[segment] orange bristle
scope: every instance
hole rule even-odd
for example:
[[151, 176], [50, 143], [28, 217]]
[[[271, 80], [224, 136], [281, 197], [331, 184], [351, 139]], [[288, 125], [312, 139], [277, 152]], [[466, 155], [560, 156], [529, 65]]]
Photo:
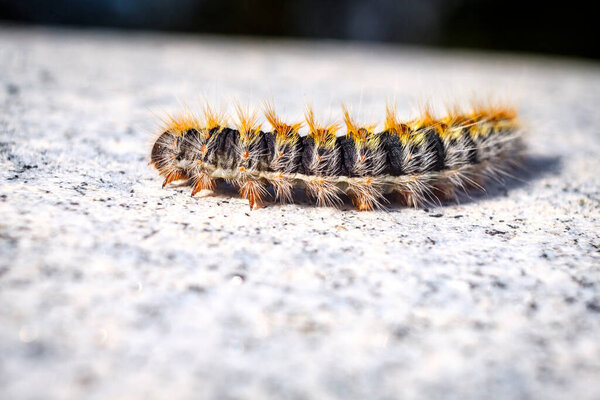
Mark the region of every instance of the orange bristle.
[[363, 126], [359, 126], [352, 118], [346, 106], [342, 103], [342, 107], [344, 118], [344, 122], [346, 126], [347, 130], [346, 136], [352, 139], [358, 144], [364, 144], [370, 139], [374, 137], [373, 135], [376, 125], [372, 124]]
[[188, 179], [189, 177], [186, 173], [178, 170], [168, 171], [162, 185], [163, 188], [170, 183], [179, 180]]
[[240, 195], [249, 201], [249, 205], [251, 210], [262, 206], [262, 199], [267, 193], [267, 192], [263, 184], [260, 182], [252, 180], [244, 181], [240, 186]]
[[386, 104], [386, 115], [384, 125], [384, 130], [395, 134], [399, 136], [403, 142], [407, 140], [410, 135], [411, 131], [409, 125], [399, 122], [396, 116], [396, 108], [389, 104]]
[[165, 117], [161, 118], [163, 123], [163, 131], [167, 131], [176, 136], [181, 136], [186, 132], [191, 129], [197, 129], [200, 124], [199, 119], [196, 114], [191, 111], [186, 109], [182, 112], [178, 114], [167, 114]]
[[307, 106], [305, 114], [306, 121], [309, 128], [309, 132], [308, 135], [314, 139], [317, 145], [323, 145], [327, 147], [330, 147], [334, 145], [336, 140], [336, 133], [339, 128], [339, 123], [333, 123], [325, 127], [324, 127], [319, 123], [315, 120], [314, 111], [311, 106]]
[[215, 180], [211, 178], [208, 174], [202, 172], [197, 175], [193, 180], [193, 188], [191, 196], [193, 196], [202, 190], [213, 190], [216, 184]]
[[298, 131], [303, 126], [302, 122], [291, 124], [287, 124], [282, 121], [277, 115], [272, 104], [270, 103], [264, 103], [264, 113], [266, 118], [273, 128], [275, 134], [282, 138], [290, 138], [298, 135]]
[[207, 131], [211, 131], [213, 129], [218, 128], [223, 129], [226, 125], [225, 117], [224, 116], [224, 112], [215, 110], [211, 106], [206, 103], [203, 108], [204, 122], [205, 127]]
[[236, 107], [237, 120], [236, 127], [240, 133], [240, 137], [243, 141], [252, 143], [258, 136], [259, 130], [260, 132], [261, 124], [258, 122], [259, 118], [258, 113], [254, 110], [250, 111], [249, 107], [244, 107], [240, 104], [236, 102], [235, 109]]

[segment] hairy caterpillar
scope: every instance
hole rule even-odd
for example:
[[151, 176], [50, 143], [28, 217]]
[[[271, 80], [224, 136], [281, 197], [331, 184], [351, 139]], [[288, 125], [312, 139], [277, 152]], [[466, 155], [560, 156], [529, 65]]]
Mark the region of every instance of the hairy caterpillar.
[[204, 189], [214, 189], [217, 182], [225, 180], [237, 187], [242, 197], [248, 200], [251, 208], [259, 206], [271, 187], [275, 198], [283, 202], [292, 202], [294, 189], [304, 189], [318, 206], [333, 206], [342, 204], [342, 195], [348, 196], [360, 211], [381, 208], [394, 197], [403, 204], [416, 207], [456, 198], [458, 192], [482, 186], [488, 179], [504, 174], [516, 163], [523, 149], [514, 108], [494, 106], [478, 106], [469, 112], [454, 112], [438, 120], [426, 109], [419, 118], [406, 122], [399, 121], [393, 108], [387, 106], [383, 132], [375, 133], [375, 125], [360, 125], [355, 122], [346, 108], [342, 107], [346, 134], [338, 137], [339, 123], [325, 126], [316, 121], [312, 108], [308, 107], [305, 114], [308, 134], [300, 137], [301, 122], [288, 124], [278, 117], [271, 104], [264, 107], [265, 116], [273, 129], [269, 132], [262, 132], [257, 113], [236, 106], [237, 122], [233, 128], [228, 127], [223, 116], [206, 104], [201, 119], [188, 111], [178, 117], [170, 117], [152, 147], [150, 161], [164, 178], [163, 187], [176, 180], [187, 180], [192, 187], [192, 196]]

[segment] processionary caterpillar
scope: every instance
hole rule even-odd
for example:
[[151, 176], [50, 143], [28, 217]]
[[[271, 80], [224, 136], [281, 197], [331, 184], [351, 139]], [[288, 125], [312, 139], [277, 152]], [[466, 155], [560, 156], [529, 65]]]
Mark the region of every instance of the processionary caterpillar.
[[163, 187], [174, 181], [187, 180], [192, 187], [192, 196], [204, 189], [214, 189], [219, 181], [226, 181], [237, 187], [242, 197], [248, 200], [251, 208], [261, 205], [271, 186], [274, 197], [283, 202], [292, 202], [294, 189], [303, 189], [320, 206], [335, 206], [343, 203], [343, 195], [348, 196], [359, 210], [373, 210], [395, 200], [407, 205], [417, 207], [457, 198], [459, 192], [482, 187], [490, 179], [506, 174], [519, 160], [523, 147], [514, 108], [502, 106], [477, 106], [468, 112], [453, 112], [443, 118], [436, 118], [426, 109], [419, 118], [405, 122], [399, 121], [393, 108], [387, 106], [383, 132], [375, 133], [375, 125], [358, 125], [346, 108], [342, 107], [346, 135], [337, 136], [341, 124], [321, 125], [315, 118], [312, 108], [307, 107], [305, 116], [308, 133], [305, 137], [299, 134], [302, 122], [287, 124], [276, 114], [272, 105], [266, 104], [263, 113], [273, 129], [263, 132], [257, 114], [236, 105], [237, 122], [230, 128], [220, 113], [206, 105], [200, 118], [188, 111], [177, 117], [169, 117], [152, 147], [150, 161], [164, 178]]

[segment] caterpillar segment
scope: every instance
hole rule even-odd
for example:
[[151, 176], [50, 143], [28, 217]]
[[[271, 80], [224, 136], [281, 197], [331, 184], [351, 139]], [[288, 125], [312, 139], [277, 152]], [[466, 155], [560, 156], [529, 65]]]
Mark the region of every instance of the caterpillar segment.
[[338, 123], [323, 125], [316, 120], [312, 107], [307, 107], [305, 114], [306, 122], [309, 130], [307, 135], [303, 141], [303, 150], [301, 163], [304, 174], [309, 177], [306, 179], [305, 186], [309, 196], [315, 200], [318, 206], [332, 206], [341, 205], [343, 202], [340, 196], [341, 192], [340, 188], [336, 184], [333, 178], [340, 175], [342, 166], [341, 165], [342, 160], [341, 151], [336, 134], [340, 127]]
[[255, 173], [266, 169], [265, 156], [266, 156], [265, 143], [265, 133], [260, 130], [261, 125], [258, 121], [258, 114], [238, 104], [236, 105], [237, 119], [236, 124], [237, 132], [232, 130], [231, 134], [237, 136], [237, 140], [232, 140], [234, 158], [237, 165], [238, 173], [236, 177], [230, 180], [233, 184], [239, 188], [240, 195], [244, 198], [248, 200], [251, 209], [260, 207], [262, 204], [262, 199], [267, 193], [265, 180], [260, 178], [256, 178]]
[[472, 111], [464, 113], [454, 111], [444, 118], [436, 119], [427, 108], [418, 119], [401, 122], [392, 107], [387, 107], [383, 131], [376, 132], [376, 124], [359, 124], [346, 107], [342, 107], [345, 135], [338, 135], [340, 124], [321, 124], [310, 107], [305, 111], [306, 136], [300, 136], [301, 122], [287, 123], [278, 116], [272, 104], [264, 105], [264, 115], [270, 126], [269, 132], [261, 130], [258, 114], [240, 106], [236, 107], [236, 123], [230, 128], [222, 115], [206, 105], [200, 118], [186, 111], [180, 116], [168, 118], [151, 151], [150, 162], [164, 178], [163, 187], [178, 180], [186, 180], [192, 187], [192, 196], [203, 190], [214, 190], [221, 181], [231, 182], [249, 203], [251, 208], [259, 207], [270, 193], [281, 203], [292, 202], [295, 189], [304, 189], [318, 206], [340, 206], [346, 195], [359, 210], [383, 209], [392, 199], [412, 207], [423, 207], [448, 201], [457, 201], [460, 194], [482, 188], [489, 180], [499, 180], [518, 164], [524, 148], [514, 110], [507, 107], [490, 107], [476, 106]]
[[381, 145], [381, 136], [375, 133], [376, 124], [359, 125], [352, 118], [347, 108], [343, 105], [342, 107], [346, 129], [346, 136], [340, 139], [345, 171], [351, 176], [364, 179], [356, 179], [348, 186], [346, 193], [359, 210], [371, 210], [375, 208], [381, 208], [382, 203], [386, 202], [382, 188], [382, 181], [378, 179], [386, 168], [386, 154], [384, 149]]
[[303, 124], [300, 122], [287, 124], [280, 119], [277, 115], [272, 104], [266, 102], [264, 106], [265, 117], [273, 128], [271, 134], [265, 135], [267, 146], [267, 156], [268, 168], [276, 173], [269, 181], [274, 190], [275, 198], [282, 203], [289, 203], [293, 201], [293, 197], [294, 181], [290, 179], [290, 175], [297, 173], [302, 159], [302, 142], [299, 132]]

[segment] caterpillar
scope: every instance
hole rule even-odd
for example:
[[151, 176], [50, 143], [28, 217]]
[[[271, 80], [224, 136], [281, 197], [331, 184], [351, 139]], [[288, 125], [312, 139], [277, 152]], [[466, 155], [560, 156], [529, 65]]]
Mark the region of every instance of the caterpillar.
[[[342, 123], [323, 124], [317, 121], [312, 107], [306, 107], [305, 118], [308, 135], [299, 135], [304, 122], [285, 123], [277, 114], [272, 104], [265, 103], [264, 116], [271, 126], [271, 131], [262, 131], [258, 113], [236, 104], [237, 121], [230, 128], [223, 115], [206, 104], [200, 116], [188, 111], [176, 116], [168, 116], [151, 150], [150, 162], [164, 178], [163, 187], [175, 181], [186, 180], [192, 187], [192, 196], [204, 189], [213, 190], [219, 182], [226, 181], [238, 188], [241, 196], [248, 200], [251, 209], [260, 207], [268, 194], [283, 203], [293, 201], [294, 189], [304, 189], [318, 206], [340, 206], [346, 196], [360, 211], [386, 208], [385, 204], [395, 200], [407, 206], [420, 207], [458, 198], [459, 193], [482, 187], [490, 179], [496, 179], [516, 165], [524, 148], [514, 107], [477, 105], [468, 112], [455, 111], [442, 118], [435, 118], [427, 107], [419, 118], [403, 122], [398, 119], [394, 107], [387, 105], [383, 131], [375, 132], [376, 124], [358, 124], [344, 105]], [[346, 135], [337, 135], [345, 125]]]

